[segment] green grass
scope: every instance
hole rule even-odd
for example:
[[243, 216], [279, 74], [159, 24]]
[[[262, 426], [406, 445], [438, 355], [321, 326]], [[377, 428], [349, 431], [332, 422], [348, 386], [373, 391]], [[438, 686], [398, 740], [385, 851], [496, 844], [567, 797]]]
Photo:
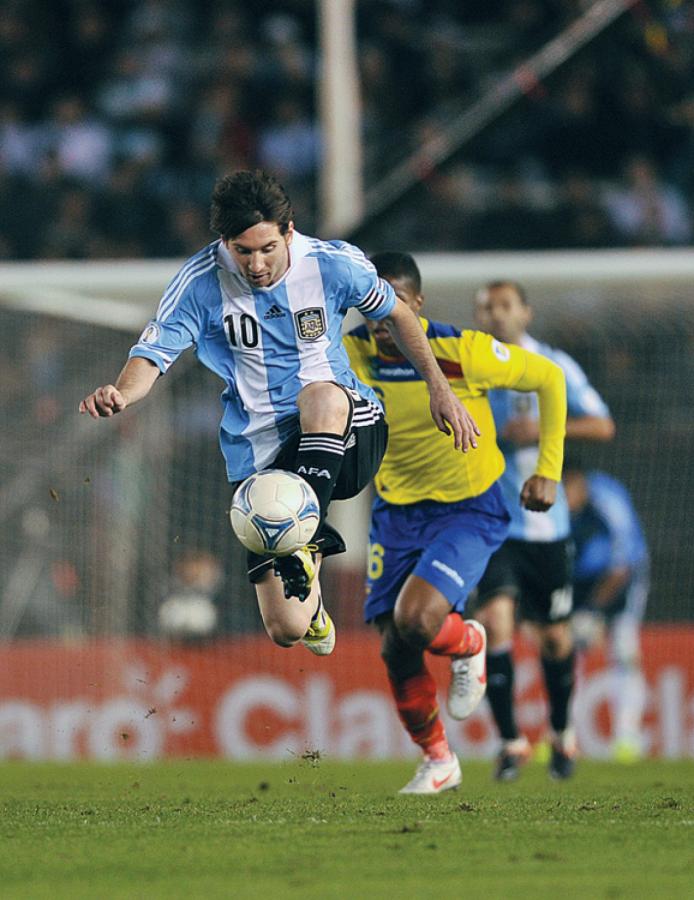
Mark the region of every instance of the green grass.
[[0, 896], [4, 898], [223, 898], [403, 898], [561, 898], [691, 898], [694, 894], [694, 763], [649, 762], [630, 767], [583, 762], [572, 783], [550, 783], [543, 767], [531, 763], [517, 784], [492, 784], [489, 764], [466, 764], [463, 789], [434, 798], [398, 797], [396, 791], [413, 772], [413, 763], [347, 764], [300, 761], [274, 765], [187, 761], [141, 766], [60, 765], [12, 763], [0, 765]]

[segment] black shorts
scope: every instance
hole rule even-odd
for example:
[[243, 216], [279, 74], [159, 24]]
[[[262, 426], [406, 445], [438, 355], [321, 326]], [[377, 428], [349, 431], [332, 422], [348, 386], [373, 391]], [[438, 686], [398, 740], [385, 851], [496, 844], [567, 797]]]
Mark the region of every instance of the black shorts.
[[573, 601], [572, 581], [573, 573], [573, 542], [569, 539], [552, 542], [534, 542], [509, 539], [492, 556], [478, 587], [477, 605], [481, 606], [499, 594], [509, 595], [517, 601], [520, 617], [544, 624], [567, 620], [572, 613]]
[[[332, 499], [337, 500], [348, 499], [356, 495], [370, 483], [379, 468], [386, 449], [388, 429], [381, 409], [354, 391], [341, 386], [348, 396], [351, 406], [349, 422], [345, 432], [345, 452]], [[318, 544], [319, 551], [323, 557], [345, 552], [346, 546], [339, 532], [327, 523], [323, 522], [311, 543]], [[277, 457], [267, 468], [277, 468], [289, 471], [293, 469], [301, 434], [298, 430], [282, 448]], [[274, 556], [262, 555], [247, 551], [248, 575], [251, 583], [255, 583], [271, 568]], [[238, 486], [239, 482], [232, 485], [234, 491]]]

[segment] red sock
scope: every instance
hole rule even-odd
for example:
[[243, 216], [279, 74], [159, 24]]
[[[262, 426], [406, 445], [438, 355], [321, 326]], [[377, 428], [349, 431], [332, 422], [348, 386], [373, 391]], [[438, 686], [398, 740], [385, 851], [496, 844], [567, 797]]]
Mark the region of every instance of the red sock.
[[389, 677], [391, 689], [399, 716], [411, 738], [430, 757], [440, 759], [448, 757], [450, 753], [443, 724], [440, 718], [437, 699], [436, 684], [427, 669], [424, 666], [421, 672], [402, 681], [397, 681]]
[[483, 645], [482, 637], [478, 631], [463, 620], [458, 613], [450, 613], [446, 618], [442, 627], [434, 639], [427, 648], [432, 653], [436, 655], [453, 656], [471, 656], [479, 653]]

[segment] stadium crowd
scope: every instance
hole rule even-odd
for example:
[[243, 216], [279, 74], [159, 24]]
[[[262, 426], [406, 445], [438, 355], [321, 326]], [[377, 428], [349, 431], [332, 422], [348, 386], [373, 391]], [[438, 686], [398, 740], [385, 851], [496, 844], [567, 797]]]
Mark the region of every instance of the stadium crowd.
[[[314, 1], [280, 0], [257, 11], [250, 3], [180, 0], [6, 0], [0, 20], [0, 259], [186, 256], [210, 239], [206, 210], [212, 185], [221, 172], [260, 165], [272, 171], [287, 185], [303, 227], [311, 233], [316, 223], [316, 175], [321, 156], [321, 135], [316, 110], [317, 45]], [[681, 0], [654, 0], [637, 4], [544, 83], [531, 84], [523, 100], [462, 150], [450, 165], [426, 178], [388, 228], [390, 243], [418, 250], [522, 249], [687, 244], [694, 228], [694, 8]], [[542, 46], [591, 4], [578, 0], [497, 0], [462, 4], [446, 0], [363, 0], [357, 3], [366, 183], [371, 184], [439, 127], [484, 94], [497, 79]], [[377, 230], [368, 241], [381, 242]]]

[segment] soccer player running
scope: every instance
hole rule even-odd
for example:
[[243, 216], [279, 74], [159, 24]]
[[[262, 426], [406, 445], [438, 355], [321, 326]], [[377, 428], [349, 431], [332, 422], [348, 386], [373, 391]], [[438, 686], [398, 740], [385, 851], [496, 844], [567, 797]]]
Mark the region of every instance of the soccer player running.
[[359, 249], [341, 241], [322, 241], [295, 231], [290, 201], [282, 186], [269, 173], [241, 171], [221, 179], [213, 189], [211, 228], [220, 236], [187, 261], [167, 287], [155, 316], [138, 340], [116, 382], [99, 387], [82, 400], [79, 409], [95, 418], [114, 416], [146, 396], [159, 376], [165, 373], [184, 350], [194, 345], [198, 359], [225, 382], [220, 438], [229, 481], [235, 486], [252, 473], [274, 467], [299, 473], [316, 490], [322, 519], [310, 546], [280, 559], [248, 554], [249, 576], [255, 587], [264, 627], [275, 644], [288, 647], [300, 641], [314, 653], [327, 656], [335, 644], [335, 629], [322, 604], [317, 573], [323, 557], [345, 550], [341, 536], [323, 522], [330, 500], [348, 498], [359, 492], [373, 476], [385, 450], [387, 431], [379, 399], [352, 371], [342, 343], [341, 324], [348, 310], [354, 306], [370, 319], [387, 320], [401, 347], [427, 384], [430, 415], [457, 453], [476, 445], [476, 426], [439, 369], [415, 316], [382, 279]]
[[641, 671], [639, 634], [649, 589], [649, 555], [642, 527], [627, 488], [614, 477], [599, 471], [585, 472], [573, 464], [565, 466], [563, 481], [571, 518], [571, 531], [576, 549], [574, 580], [574, 606], [573, 630], [578, 648], [586, 648], [607, 634], [612, 672], [611, 699], [613, 730], [613, 755], [618, 762], [633, 762], [643, 754], [641, 726], [645, 700], [645, 682]]
[[[451, 658], [448, 711], [456, 720], [470, 716], [485, 692], [485, 632], [477, 622], [462, 619], [467, 597], [481, 576], [492, 552], [501, 545], [508, 531], [509, 516], [497, 481], [505, 465], [497, 443], [487, 391], [495, 387], [537, 392], [540, 399], [540, 453], [522, 488], [521, 501], [527, 509], [543, 512], [552, 507], [561, 473], [566, 400], [563, 372], [554, 363], [522, 348], [504, 345], [489, 335], [419, 318], [419, 328], [455, 394], [465, 403], [481, 429], [477, 450], [465, 455], [455, 452], [453, 444], [437, 431], [426, 412], [426, 386], [414, 367], [400, 354], [387, 321], [370, 321], [344, 337], [352, 365], [359, 378], [371, 386], [383, 401], [389, 428], [389, 444], [375, 480], [377, 494], [372, 511], [365, 619], [376, 624], [381, 634], [382, 652], [398, 714], [412, 739], [423, 751], [423, 761], [401, 793], [436, 794], [461, 784], [460, 763], [449, 747], [437, 704], [436, 685], [425, 663], [424, 650]], [[423, 303], [420, 272], [412, 256], [404, 253], [382, 253], [371, 258], [379, 275], [391, 284], [398, 298], [417, 314]]]
[[[519, 733], [514, 713], [512, 644], [517, 604], [522, 617], [538, 625], [541, 661], [548, 698], [551, 733], [550, 776], [562, 780], [573, 775], [576, 753], [575, 736], [569, 721], [569, 706], [574, 684], [575, 653], [569, 620], [572, 612], [572, 549], [567, 503], [560, 484], [556, 501], [549, 515], [538, 516], [519, 500], [526, 477], [536, 464], [540, 431], [537, 402], [533, 396], [509, 391], [492, 391], [489, 396], [506, 468], [500, 482], [511, 516], [509, 538], [493, 556], [479, 584], [477, 616], [487, 629], [488, 701], [502, 740], [494, 775], [499, 780], [514, 780], [532, 751], [527, 738]], [[477, 292], [475, 304], [477, 325], [501, 341], [541, 354], [559, 364], [566, 376], [568, 415], [566, 425], [566, 439], [605, 441], [614, 437], [614, 425], [607, 407], [576, 362], [566, 354], [532, 338], [526, 331], [533, 314], [521, 285], [511, 281], [493, 281]]]

